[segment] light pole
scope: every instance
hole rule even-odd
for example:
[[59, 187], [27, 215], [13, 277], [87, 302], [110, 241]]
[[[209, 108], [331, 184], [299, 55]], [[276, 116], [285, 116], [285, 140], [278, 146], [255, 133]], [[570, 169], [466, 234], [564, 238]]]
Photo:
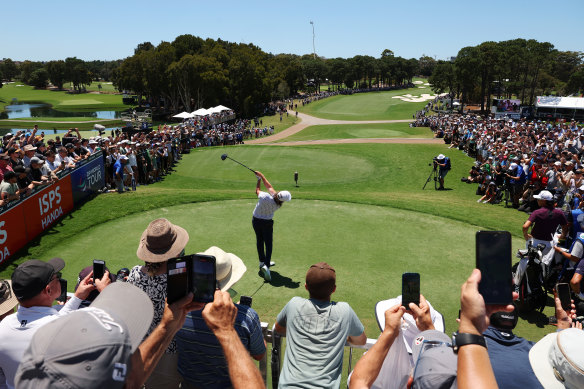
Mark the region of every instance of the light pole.
[[312, 24], [313, 36], [313, 55], [314, 59], [316, 59], [315, 48], [315, 38], [314, 25], [313, 21], [310, 21], [311, 26]]

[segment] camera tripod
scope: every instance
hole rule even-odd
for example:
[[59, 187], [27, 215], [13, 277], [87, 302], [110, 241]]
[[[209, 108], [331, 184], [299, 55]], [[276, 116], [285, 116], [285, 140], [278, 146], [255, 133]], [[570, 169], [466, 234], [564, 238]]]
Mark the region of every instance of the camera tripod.
[[438, 175], [437, 166], [438, 165], [434, 164], [433, 168], [424, 185], [422, 189], [424, 190], [427, 184], [431, 181], [431, 180], [433, 176], [435, 190], [438, 190]]

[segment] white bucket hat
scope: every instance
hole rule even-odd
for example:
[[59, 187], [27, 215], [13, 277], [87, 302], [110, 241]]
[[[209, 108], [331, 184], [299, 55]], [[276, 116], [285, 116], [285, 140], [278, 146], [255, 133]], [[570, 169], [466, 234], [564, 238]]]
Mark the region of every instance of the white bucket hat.
[[227, 253], [220, 248], [215, 246], [214, 245], [201, 254], [214, 256], [216, 259], [216, 277], [219, 289], [223, 291], [227, 291], [238, 281], [242, 278], [247, 269], [242, 260], [233, 253]]
[[529, 358], [531, 366], [536, 376], [542, 385], [547, 389], [581, 388], [584, 387], [584, 355], [582, 351], [584, 348], [584, 333], [581, 329], [571, 328], [555, 333], [549, 334], [543, 338], [533, 346], [529, 353]]

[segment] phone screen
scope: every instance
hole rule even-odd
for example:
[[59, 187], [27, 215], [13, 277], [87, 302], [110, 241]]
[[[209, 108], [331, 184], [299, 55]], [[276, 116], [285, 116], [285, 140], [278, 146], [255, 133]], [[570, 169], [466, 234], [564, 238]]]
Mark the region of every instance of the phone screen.
[[168, 261], [167, 266], [167, 301], [169, 305], [187, 295], [189, 290], [189, 283], [188, 279], [189, 275], [189, 257], [175, 258]]
[[566, 283], [558, 283], [556, 286], [557, 293], [559, 298], [561, 302], [562, 308], [569, 313], [571, 309], [571, 297], [570, 286]]
[[512, 303], [512, 283], [511, 260], [511, 236], [509, 232], [505, 231], [478, 231], [476, 234], [476, 266], [481, 272], [481, 280], [479, 284], [479, 292], [483, 297], [486, 304], [508, 304]]
[[61, 278], [59, 281], [61, 289], [61, 295], [55, 300], [65, 303], [67, 300], [67, 280]]
[[195, 255], [193, 260], [192, 275], [192, 290], [194, 294], [194, 298], [193, 301], [200, 302], [212, 302], [214, 299], [214, 295], [216, 287], [216, 278], [215, 257], [203, 255]]
[[105, 261], [101, 260], [94, 260], [93, 263], [93, 279], [99, 279], [103, 278], [105, 271]]
[[419, 273], [403, 273], [402, 278], [402, 305], [407, 309], [409, 309], [409, 303], [412, 302], [419, 306], [420, 302], [420, 277]]

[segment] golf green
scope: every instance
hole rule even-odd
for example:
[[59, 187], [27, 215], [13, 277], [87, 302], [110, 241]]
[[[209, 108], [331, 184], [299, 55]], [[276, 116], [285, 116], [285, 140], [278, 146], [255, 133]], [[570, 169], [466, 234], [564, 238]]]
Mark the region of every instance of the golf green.
[[[141, 263], [135, 254], [142, 232], [153, 219], [163, 217], [185, 228], [191, 237], [186, 249], [187, 253], [201, 252], [214, 245], [241, 257], [249, 270], [234, 289], [240, 294], [253, 296], [256, 301], [255, 307], [263, 321], [273, 323], [278, 312], [289, 299], [296, 295], [306, 295], [304, 288], [304, 276], [310, 264], [325, 260], [337, 269], [337, 291], [333, 298], [351, 304], [365, 325], [369, 336], [376, 337], [379, 333], [373, 313], [375, 302], [401, 294], [401, 273], [408, 271], [421, 273], [422, 292], [445, 317], [448, 330], [454, 330], [456, 324], [454, 320], [458, 311], [460, 287], [474, 266], [474, 246], [466, 243], [472, 240], [478, 227], [431, 215], [385, 207], [328, 201], [293, 200], [276, 213], [274, 233], [274, 258], [273, 279], [269, 285], [258, 276], [258, 263], [253, 230], [251, 226], [251, 214], [255, 204], [255, 200], [235, 200], [207, 202], [166, 207], [125, 217], [79, 232], [75, 238], [54, 246], [47, 250], [46, 257], [60, 256], [69, 264], [64, 270], [64, 277], [74, 284], [77, 274], [84, 265], [90, 265], [95, 258], [103, 259], [112, 272]], [[449, 239], [440, 234], [426, 234], [438, 230], [448, 231]], [[515, 247], [522, 243], [515, 240]], [[460, 242], [453, 246], [452, 241]]]

